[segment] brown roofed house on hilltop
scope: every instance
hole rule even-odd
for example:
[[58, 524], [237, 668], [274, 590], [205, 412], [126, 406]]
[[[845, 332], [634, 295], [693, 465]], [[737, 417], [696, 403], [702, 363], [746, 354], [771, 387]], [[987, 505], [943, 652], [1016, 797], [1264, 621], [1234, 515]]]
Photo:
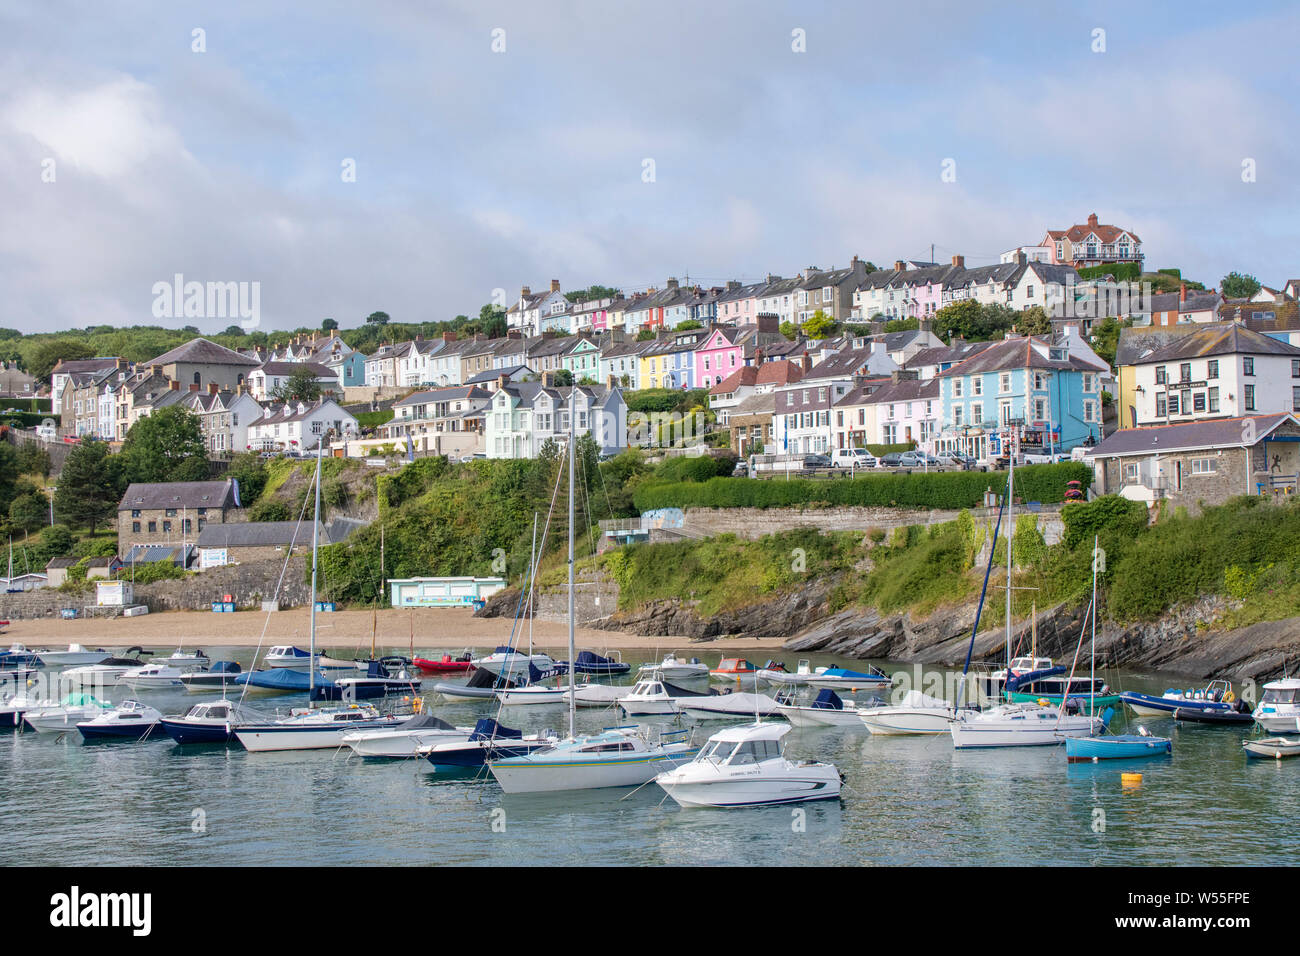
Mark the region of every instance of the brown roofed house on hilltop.
[[761, 362], [756, 365], [742, 366], [709, 391], [709, 407], [716, 413], [719, 425], [728, 425], [729, 412], [751, 395], [769, 393], [781, 386], [801, 381], [803, 370], [801, 363], [787, 360]]
[[1040, 245], [1048, 247], [1051, 264], [1066, 265], [1081, 268], [1130, 262], [1141, 264], [1144, 258], [1139, 237], [1132, 231], [1118, 226], [1100, 223], [1096, 213], [1091, 213], [1085, 224], [1077, 224], [1063, 230], [1048, 230]]

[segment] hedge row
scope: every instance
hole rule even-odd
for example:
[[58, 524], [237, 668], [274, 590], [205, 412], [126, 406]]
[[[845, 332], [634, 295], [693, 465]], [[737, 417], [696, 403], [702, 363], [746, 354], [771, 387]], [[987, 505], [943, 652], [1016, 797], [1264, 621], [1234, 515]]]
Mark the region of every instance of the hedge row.
[[[999, 493], [1005, 488], [1006, 473], [957, 471], [930, 473], [894, 473], [825, 480], [794, 479], [780, 480], [716, 477], [706, 481], [643, 485], [634, 492], [634, 502], [639, 512], [671, 507], [756, 508], [793, 507], [812, 505], [957, 509], [982, 506], [985, 492], [990, 489]], [[1092, 469], [1079, 462], [1029, 466], [1016, 470], [1016, 496], [1019, 500], [1053, 503], [1063, 501], [1067, 482], [1078, 479], [1086, 490], [1092, 478]]]

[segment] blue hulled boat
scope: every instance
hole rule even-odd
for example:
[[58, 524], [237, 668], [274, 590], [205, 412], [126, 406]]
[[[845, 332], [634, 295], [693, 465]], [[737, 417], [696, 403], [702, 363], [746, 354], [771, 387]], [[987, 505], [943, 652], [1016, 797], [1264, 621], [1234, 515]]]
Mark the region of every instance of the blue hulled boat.
[[1177, 709], [1186, 712], [1201, 711], [1213, 713], [1234, 711], [1236, 700], [1231, 684], [1225, 680], [1213, 680], [1203, 690], [1189, 689], [1167, 689], [1162, 696], [1157, 696], [1128, 691], [1120, 693], [1120, 700], [1136, 714], [1143, 716], [1172, 716]]
[[619, 660], [603, 657], [590, 651], [582, 651], [577, 656], [574, 662], [573, 669], [576, 674], [611, 675], [628, 673], [631, 669], [630, 665]]
[[237, 743], [234, 733], [235, 728], [246, 722], [247, 717], [234, 702], [227, 698], [196, 704], [183, 716], [164, 717], [159, 721], [164, 731], [178, 744], [184, 745]]
[[1170, 738], [1142, 733], [1093, 737], [1070, 737], [1065, 740], [1067, 762], [1094, 762], [1104, 759], [1138, 759], [1172, 754], [1172, 742]]
[[558, 741], [557, 736], [549, 732], [525, 736], [521, 731], [503, 726], [492, 718], [480, 718], [467, 741], [439, 744], [420, 751], [435, 767], [445, 769], [459, 768], [466, 769], [481, 768], [490, 760], [522, 756], [553, 745]]

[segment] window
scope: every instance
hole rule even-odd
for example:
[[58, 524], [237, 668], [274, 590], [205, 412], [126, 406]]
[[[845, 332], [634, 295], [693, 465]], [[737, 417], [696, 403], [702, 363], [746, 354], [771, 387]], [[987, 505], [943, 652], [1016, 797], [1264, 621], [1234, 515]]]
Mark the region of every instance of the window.
[[1215, 473], [1216, 469], [1216, 461], [1212, 458], [1196, 458], [1191, 460], [1191, 475], [1206, 475]]
[[1250, 411], [1256, 410], [1255, 397], [1255, 385], [1244, 385], [1245, 403], [1245, 410]]
[[1218, 360], [1210, 360], [1207, 364], [1207, 379], [1214, 380], [1218, 378], [1219, 372], [1219, 364]]
[[1186, 382], [1191, 380], [1191, 363], [1182, 363], [1180, 366], [1180, 381]]
[[1083, 419], [1085, 423], [1092, 423], [1096, 422], [1095, 407], [1095, 402], [1087, 400], [1083, 402]]
[[1300, 378], [1300, 359], [1292, 359], [1291, 363], [1292, 375], [1293, 378]]
[[1254, 361], [1253, 357], [1245, 357], [1243, 360], [1243, 374], [1247, 376], [1254, 376], [1255, 373], [1254, 368]]
[[141, 522], [137, 521], [132, 521], [132, 531], [135, 533], [139, 533], [141, 530]]
[[141, 511], [138, 509], [133, 509], [131, 513], [131, 518], [137, 518], [141, 517]]
[[165, 509], [165, 517], [175, 517], [177, 514], [177, 510], [173, 508]]
[[170, 533], [172, 530], [172, 522], [164, 519], [163, 524], [163, 533]]
[[1193, 412], [1202, 413], [1206, 410], [1206, 396], [1204, 392], [1198, 391], [1193, 394]]
[[1162, 385], [1167, 383], [1166, 370], [1164, 366], [1158, 366], [1155, 371], [1156, 376], [1155, 381], [1157, 385]]
[[963, 406], [953, 406], [953, 423], [955, 427], [960, 427], [964, 425], [963, 416]]
[[954, 377], [952, 384], [952, 396], [955, 398], [963, 398], [962, 380]]
[[1125, 463], [1123, 466], [1123, 479], [1125, 483], [1137, 483], [1139, 476], [1139, 465], [1136, 463]]
[[977, 377], [972, 380], [972, 395], [977, 396], [982, 395], [982, 377]]
[[1300, 411], [1300, 387], [1293, 387], [1293, 411]]
[[1010, 373], [1004, 372], [1000, 374], [999, 381], [999, 391], [1003, 393], [1011, 392], [1011, 377]]
[[1219, 389], [1216, 387], [1208, 390], [1208, 411], [1211, 413], [1217, 413], [1219, 410]]
[[1179, 393], [1175, 392], [1170, 392], [1168, 395], [1168, 414], [1172, 416], [1179, 414]]
[[971, 407], [971, 425], [978, 425], [982, 424], [982, 405], [976, 404]]

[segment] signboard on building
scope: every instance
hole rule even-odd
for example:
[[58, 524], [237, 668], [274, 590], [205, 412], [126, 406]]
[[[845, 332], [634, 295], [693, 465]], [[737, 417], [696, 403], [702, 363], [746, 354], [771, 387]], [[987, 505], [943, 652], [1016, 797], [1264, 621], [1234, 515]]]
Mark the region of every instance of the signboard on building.
[[228, 564], [228, 551], [224, 548], [205, 548], [200, 550], [200, 569], [205, 569], [222, 566]]
[[125, 607], [134, 603], [132, 584], [128, 581], [101, 581], [96, 583], [96, 605], [103, 607]]

